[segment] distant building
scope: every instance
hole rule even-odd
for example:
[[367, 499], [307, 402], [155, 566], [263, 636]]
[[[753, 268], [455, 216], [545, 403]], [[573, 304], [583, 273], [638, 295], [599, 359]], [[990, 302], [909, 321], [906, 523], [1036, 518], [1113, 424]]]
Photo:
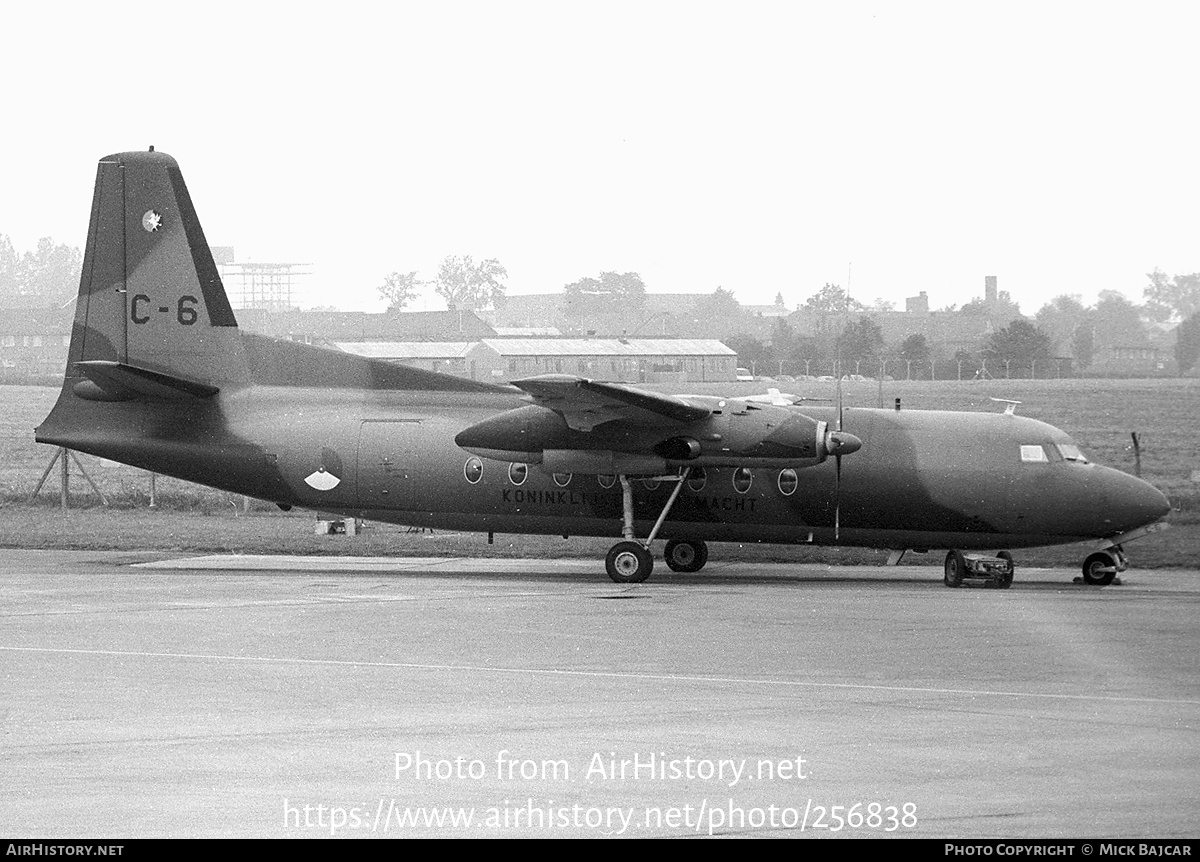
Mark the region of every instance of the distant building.
[[551, 326], [541, 327], [503, 327], [495, 326], [493, 329], [497, 337], [506, 338], [553, 338], [560, 337], [564, 334], [557, 328]]
[[474, 313], [466, 311], [375, 313], [330, 311], [302, 311], [272, 312], [256, 309], [242, 309], [235, 312], [239, 325], [246, 330], [275, 337], [308, 342], [385, 342], [471, 340], [496, 336], [495, 330]]
[[344, 351], [430, 370], [452, 373], [487, 382], [502, 382], [544, 374], [567, 374], [599, 380], [644, 383], [723, 382], [735, 380], [737, 354], [719, 341], [679, 339], [591, 339], [549, 338], [507, 339], [489, 338], [474, 342], [337, 342], [334, 346]]
[[959, 352], [978, 353], [995, 329], [993, 321], [987, 316], [963, 314], [945, 311], [928, 312], [867, 310], [840, 314], [822, 314], [802, 308], [788, 317], [787, 321], [797, 335], [804, 337], [814, 337], [831, 330], [839, 331], [849, 323], [862, 318], [869, 319], [879, 326], [884, 344], [897, 347], [912, 335], [922, 335], [935, 358], [949, 359]]
[[74, 309], [22, 309], [0, 310], [0, 382], [46, 381], [62, 378], [66, 365]]
[[788, 308], [777, 304], [742, 306], [736, 315], [726, 316], [703, 315], [697, 308], [712, 293], [647, 293], [640, 303], [608, 310], [578, 314], [567, 305], [565, 295], [561, 293], [508, 296], [498, 309], [479, 312], [497, 329], [553, 326], [569, 336], [623, 337], [634, 338], [722, 339], [743, 333], [764, 341], [769, 338], [774, 323], [788, 314]]
[[653, 383], [728, 381], [735, 379], [737, 353], [719, 341], [704, 339], [569, 339], [485, 339], [470, 353], [469, 361], [476, 369], [477, 379], [498, 379], [509, 380], [541, 374], [558, 373], [610, 381]]
[[1096, 346], [1092, 361], [1087, 370], [1088, 376], [1105, 377], [1151, 377], [1173, 375], [1176, 365], [1173, 355], [1151, 345], [1129, 345], [1114, 344]]
[[906, 304], [905, 311], [908, 314], [930, 314], [929, 303], [927, 292], [921, 291], [918, 296], [906, 298], [905, 303]]
[[411, 341], [407, 342], [335, 342], [331, 345], [342, 351], [370, 358], [380, 359], [426, 370], [462, 376], [470, 376], [467, 355], [477, 342], [439, 342]]

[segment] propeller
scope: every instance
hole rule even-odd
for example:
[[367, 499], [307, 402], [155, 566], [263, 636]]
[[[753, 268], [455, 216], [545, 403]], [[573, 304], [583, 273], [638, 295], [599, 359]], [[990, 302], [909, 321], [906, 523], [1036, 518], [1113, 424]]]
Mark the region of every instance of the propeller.
[[838, 373], [836, 383], [836, 404], [837, 414], [835, 430], [826, 434], [826, 449], [835, 458], [835, 506], [834, 517], [835, 541], [840, 541], [840, 491], [842, 464], [842, 456], [858, 451], [863, 443], [858, 437], [842, 430], [844, 408], [839, 354]]
[[[840, 492], [842, 461], [844, 445], [837, 445], [834, 452], [836, 469], [835, 478], [835, 511], [834, 516], [835, 542], [840, 541]], [[840, 366], [836, 384], [837, 427], [835, 440], [840, 444], [844, 442], [841, 440], [844, 407], [841, 369]]]

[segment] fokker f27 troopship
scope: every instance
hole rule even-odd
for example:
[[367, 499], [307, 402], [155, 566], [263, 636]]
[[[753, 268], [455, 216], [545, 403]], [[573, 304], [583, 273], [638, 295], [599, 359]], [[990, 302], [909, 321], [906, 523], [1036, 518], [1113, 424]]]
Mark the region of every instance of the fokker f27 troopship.
[[65, 379], [56, 406], [35, 433], [38, 440], [277, 504], [407, 525], [469, 531], [614, 537], [606, 569], [615, 582], [643, 582], [653, 570], [652, 542], [665, 538], [664, 560], [674, 571], [697, 572], [708, 559], [707, 541], [832, 544], [889, 549], [946, 549], [945, 581], [952, 587], [976, 575], [1007, 587], [1013, 578], [1010, 548], [1093, 541], [1082, 571], [1088, 583], [1107, 584], [1126, 563], [1121, 544], [1157, 528], [1170, 509], [1166, 498], [1151, 485], [1125, 473], [1088, 462], [1067, 434], [1038, 420], [1009, 414], [819, 407], [733, 397], [677, 396], [563, 375], [538, 376], [500, 387], [240, 331], [178, 165], [170, 156], [152, 151], [111, 155], [100, 160]]

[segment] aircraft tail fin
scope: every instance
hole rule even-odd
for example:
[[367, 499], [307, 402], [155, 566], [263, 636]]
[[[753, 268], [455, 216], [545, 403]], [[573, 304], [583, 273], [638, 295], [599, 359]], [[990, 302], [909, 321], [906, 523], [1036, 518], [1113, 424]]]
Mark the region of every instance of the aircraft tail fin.
[[173, 157], [152, 151], [114, 154], [99, 161], [83, 270], [68, 357], [67, 379], [90, 383], [92, 397], [103, 398], [106, 392], [120, 397], [196, 395], [223, 382], [247, 382], [249, 373], [237, 323], [179, 168]]

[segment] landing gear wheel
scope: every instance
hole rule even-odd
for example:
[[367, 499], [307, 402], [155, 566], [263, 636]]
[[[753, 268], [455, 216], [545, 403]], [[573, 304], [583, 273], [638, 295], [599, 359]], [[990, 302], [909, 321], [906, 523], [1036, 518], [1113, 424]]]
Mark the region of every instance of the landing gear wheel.
[[1102, 586], [1111, 584], [1116, 575], [1118, 565], [1116, 560], [1109, 552], [1097, 552], [1087, 557], [1083, 564], [1082, 571], [1084, 581], [1088, 584]]
[[650, 552], [637, 542], [624, 541], [618, 543], [611, 548], [606, 557], [606, 569], [611, 579], [618, 583], [642, 583], [650, 576], [653, 566], [653, 558]]
[[962, 582], [963, 575], [965, 571], [965, 562], [961, 553], [955, 549], [948, 552], [945, 562], [944, 582], [947, 587], [956, 588], [960, 586]]
[[[1010, 587], [1013, 581], [1014, 573], [1010, 565], [1010, 571], [1003, 575], [997, 576], [992, 582], [994, 587], [1001, 589], [1006, 589]], [[1011, 564], [1013, 559], [1012, 554], [1007, 551], [1000, 551], [996, 553], [997, 558], [1007, 560]]]
[[667, 542], [664, 553], [665, 561], [668, 567], [675, 572], [688, 573], [696, 572], [703, 568], [707, 561], [708, 553], [706, 543], [701, 540], [673, 540]]

